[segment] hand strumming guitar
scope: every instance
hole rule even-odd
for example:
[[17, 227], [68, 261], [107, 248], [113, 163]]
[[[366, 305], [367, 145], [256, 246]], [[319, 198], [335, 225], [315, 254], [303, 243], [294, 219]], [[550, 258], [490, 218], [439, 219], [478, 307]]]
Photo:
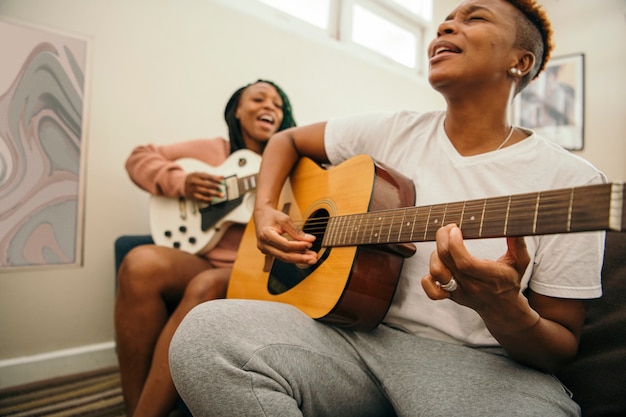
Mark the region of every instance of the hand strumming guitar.
[[256, 209], [254, 215], [257, 237], [257, 243], [259, 250], [264, 253], [272, 256], [284, 262], [306, 264], [315, 264], [317, 261], [317, 253], [310, 250], [312, 243], [315, 239], [315, 236], [305, 233], [293, 223], [292, 219], [286, 214], [269, 206]]

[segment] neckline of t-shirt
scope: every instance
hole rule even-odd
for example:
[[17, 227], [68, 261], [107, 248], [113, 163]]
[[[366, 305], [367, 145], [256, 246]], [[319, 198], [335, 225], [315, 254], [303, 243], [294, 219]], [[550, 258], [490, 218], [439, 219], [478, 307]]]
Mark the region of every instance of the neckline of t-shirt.
[[461, 155], [453, 145], [446, 132], [444, 126], [445, 115], [442, 115], [437, 128], [439, 141], [445, 152], [451, 159], [457, 163], [466, 165], [483, 162], [483, 161], [497, 159], [501, 157], [508, 157], [512, 153], [522, 153], [533, 148], [537, 139], [536, 133], [526, 128], [515, 126], [525, 132], [530, 136], [521, 141], [497, 150], [495, 150], [476, 155], [466, 156]]

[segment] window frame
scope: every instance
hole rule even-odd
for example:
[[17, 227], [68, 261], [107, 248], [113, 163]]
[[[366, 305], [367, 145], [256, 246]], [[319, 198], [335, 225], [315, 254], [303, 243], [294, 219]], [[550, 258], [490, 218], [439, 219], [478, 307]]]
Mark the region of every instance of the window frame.
[[[338, 40], [348, 43], [357, 47], [365, 49], [379, 57], [409, 70], [420, 75], [425, 75], [426, 66], [427, 33], [429, 32], [431, 23], [391, 0], [331, 0], [341, 4], [342, 10], [340, 27], [341, 34], [347, 34], [338, 37]], [[415, 60], [415, 67], [409, 67], [370, 48], [354, 42], [348, 35], [352, 32], [353, 14], [355, 4], [359, 6], [387, 21], [414, 35], [416, 40], [416, 50], [413, 51]]]
[[[328, 21], [326, 30], [313, 24], [258, 0], [210, 0], [253, 16], [285, 30], [299, 34], [315, 41], [326, 40], [347, 50], [359, 58], [367, 60], [395, 71], [414, 76], [425, 77], [428, 71], [426, 52], [428, 44], [428, 36], [431, 31], [433, 22], [419, 16], [392, 0], [330, 0]], [[416, 36], [415, 67], [409, 67], [370, 48], [354, 42], [350, 38], [352, 27], [352, 15], [353, 5], [358, 5], [366, 9]]]

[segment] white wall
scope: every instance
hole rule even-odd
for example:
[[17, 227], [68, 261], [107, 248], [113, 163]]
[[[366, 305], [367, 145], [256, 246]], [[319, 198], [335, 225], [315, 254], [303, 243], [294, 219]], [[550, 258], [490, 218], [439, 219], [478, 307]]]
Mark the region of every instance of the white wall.
[[125, 159], [134, 146], [150, 142], [165, 143], [193, 138], [227, 135], [222, 115], [227, 98], [240, 86], [260, 78], [274, 80], [284, 88], [291, 98], [298, 124], [303, 124], [326, 119], [332, 116], [374, 110], [412, 107], [426, 109], [444, 104], [423, 80], [356, 58], [338, 45], [305, 40], [210, 0], [109, 0], [0, 0], [0, 15], [87, 37], [92, 40], [88, 123], [84, 256], [84, 267], [0, 273], [0, 386], [20, 382], [31, 374], [41, 375], [44, 361], [55, 362], [51, 374], [75, 371], [65, 358], [66, 350], [78, 347], [87, 351], [85, 362], [74, 367], [90, 367], [115, 360], [111, 352], [113, 336], [114, 266], [113, 241], [121, 234], [148, 233], [147, 196], [130, 182], [123, 168]]
[[[443, 100], [422, 80], [354, 55], [340, 45], [298, 37], [210, 0], [0, 0], [0, 15], [87, 37], [92, 40], [88, 122], [84, 256], [83, 267], [0, 273], [0, 387], [113, 363], [114, 239], [121, 234], [148, 232], [146, 194], [138, 190], [128, 179], [122, 165], [133, 146], [150, 142], [159, 143], [227, 134], [221, 115], [227, 98], [237, 87], [261, 77], [276, 81], [289, 93], [299, 125], [337, 116], [368, 111], [407, 108], [422, 110], [443, 108]], [[626, 181], [626, 142], [621, 139], [625, 129], [623, 70], [626, 66], [624, 0], [545, 0], [558, 34], [556, 55], [583, 51], [587, 58], [586, 143], [581, 154], [605, 171], [610, 179]], [[435, 1], [435, 17], [438, 21], [458, 2], [450, 0]]]

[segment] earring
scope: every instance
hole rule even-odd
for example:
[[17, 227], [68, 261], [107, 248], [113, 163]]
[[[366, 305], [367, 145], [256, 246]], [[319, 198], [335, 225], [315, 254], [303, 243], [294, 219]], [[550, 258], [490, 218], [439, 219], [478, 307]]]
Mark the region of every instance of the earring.
[[522, 74], [521, 70], [520, 70], [517, 68], [510, 68], [509, 71], [510, 74], [514, 76], [521, 76]]

